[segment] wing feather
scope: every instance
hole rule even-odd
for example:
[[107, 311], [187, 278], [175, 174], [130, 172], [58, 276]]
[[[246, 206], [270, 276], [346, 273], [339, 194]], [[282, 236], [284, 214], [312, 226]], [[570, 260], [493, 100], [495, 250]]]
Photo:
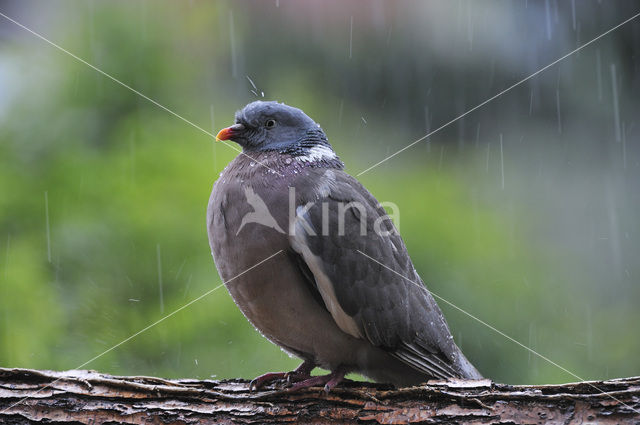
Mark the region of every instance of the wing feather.
[[[463, 374], [454, 366], [459, 350], [452, 339], [445, 320], [437, 304], [416, 273], [403, 241], [384, 210], [373, 196], [355, 179], [342, 171], [333, 170], [329, 179], [326, 174], [316, 176], [323, 184], [323, 197], [316, 194], [308, 199], [300, 199], [290, 231], [292, 249], [300, 255], [313, 276], [315, 286], [320, 294], [325, 305], [340, 328], [355, 337], [369, 340], [374, 345], [389, 351], [392, 355], [419, 371], [437, 378], [457, 377]], [[387, 266], [386, 268], [357, 252], [363, 252]]]

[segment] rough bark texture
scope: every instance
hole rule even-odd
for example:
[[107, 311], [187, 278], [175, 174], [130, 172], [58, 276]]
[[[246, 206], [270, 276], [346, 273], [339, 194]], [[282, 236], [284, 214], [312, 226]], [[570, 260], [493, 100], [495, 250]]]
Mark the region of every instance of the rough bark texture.
[[295, 393], [270, 389], [249, 393], [247, 380], [212, 381], [172, 380], [150, 377], [126, 377], [112, 376], [92, 371], [75, 371], [59, 372], [0, 368], [0, 423], [16, 424], [37, 422], [48, 423], [126, 423], [130, 424], [203, 423], [240, 424], [297, 423], [332, 424], [355, 423], [369, 424], [460, 423], [484, 424], [538, 423], [584, 424], [640, 423], [640, 377], [574, 384], [534, 386], [514, 386], [482, 381], [432, 381], [420, 387], [397, 389], [384, 385], [352, 382], [343, 384], [327, 395], [317, 388]]

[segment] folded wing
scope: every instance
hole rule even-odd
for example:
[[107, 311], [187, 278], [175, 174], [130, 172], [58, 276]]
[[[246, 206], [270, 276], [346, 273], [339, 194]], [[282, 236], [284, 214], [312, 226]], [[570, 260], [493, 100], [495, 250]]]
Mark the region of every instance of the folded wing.
[[467, 374], [459, 360], [462, 355], [453, 340], [441, 311], [416, 272], [401, 238], [384, 209], [370, 193], [356, 180], [344, 172], [334, 171], [326, 183], [322, 196], [297, 207], [295, 219], [291, 222], [290, 237], [292, 247], [308, 268], [307, 277], [320, 294], [323, 302], [337, 324], [343, 331], [355, 337], [369, 340], [373, 345], [383, 348], [399, 359], [417, 370], [437, 378], [443, 378], [478, 375], [474, 368], [464, 360], [473, 371]]

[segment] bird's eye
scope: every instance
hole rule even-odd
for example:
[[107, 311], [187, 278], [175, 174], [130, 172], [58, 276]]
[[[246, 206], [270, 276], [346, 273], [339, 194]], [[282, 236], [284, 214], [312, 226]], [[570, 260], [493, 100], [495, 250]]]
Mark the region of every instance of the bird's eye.
[[270, 119], [265, 122], [265, 127], [268, 129], [275, 127], [276, 123], [276, 121], [272, 119]]

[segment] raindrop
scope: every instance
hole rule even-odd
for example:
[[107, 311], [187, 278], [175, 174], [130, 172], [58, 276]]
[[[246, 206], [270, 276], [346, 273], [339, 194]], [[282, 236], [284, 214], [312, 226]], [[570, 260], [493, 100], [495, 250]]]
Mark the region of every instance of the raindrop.
[[189, 292], [191, 285], [193, 274], [190, 274], [183, 291], [183, 297], [186, 298]]
[[[431, 132], [431, 122], [429, 110], [427, 105], [426, 104], [424, 108], [425, 112], [425, 129], [427, 135]], [[429, 153], [431, 152], [431, 141], [429, 137], [427, 137], [426, 140], [426, 152]]]
[[469, 51], [473, 50], [474, 27], [474, 22], [472, 18], [472, 10], [471, 12], [472, 5], [471, 7], [472, 3], [470, 0], [467, 4], [467, 38], [469, 45]]
[[556, 105], [557, 113], [558, 133], [562, 135], [562, 121], [561, 116], [559, 87], [556, 90]]
[[533, 87], [531, 87], [530, 94], [530, 99], [529, 112], [529, 116], [533, 115], [532, 114], [533, 106], [534, 95], [534, 91]]
[[573, 30], [575, 31], [576, 29], [576, 9], [575, 0], [571, 0], [572, 19]]
[[248, 81], [249, 81], [252, 86], [254, 90], [257, 90], [257, 88], [255, 84], [251, 78], [247, 75], [246, 77]]
[[619, 215], [618, 203], [616, 202], [613, 183], [609, 182], [609, 187], [605, 187], [605, 201], [607, 209], [608, 222], [609, 226], [609, 236], [611, 255], [615, 273], [617, 278], [620, 278], [622, 270], [622, 250], [620, 238]]
[[231, 55], [232, 75], [235, 79], [237, 76], [238, 64], [236, 47], [235, 34], [234, 21], [233, 12], [231, 9], [229, 12], [229, 34]]
[[546, 27], [547, 39], [551, 41], [551, 26], [550, 7], [549, 0], [545, 0], [545, 7]]
[[162, 315], [164, 312], [163, 288], [162, 273], [162, 268], [161, 251], [160, 244], [156, 244], [157, 258], [157, 267], [158, 279], [159, 291], [160, 309]]
[[367, 122], [365, 118], [363, 117], [361, 117], [361, 121], [362, 120], [364, 124], [367, 124]]
[[489, 170], [490, 154], [490, 142], [488, 142], [487, 145], [486, 162], [486, 171], [488, 174]]
[[[458, 133], [458, 151], [463, 151], [465, 147], [465, 123], [464, 119], [460, 119], [457, 121]], [[458, 102], [458, 114], [462, 114], [465, 109], [463, 100]]]
[[430, 120], [429, 109], [427, 105], [426, 104], [424, 108], [425, 126], [425, 131], [427, 134], [430, 133], [430, 128], [431, 128], [430, 124]]
[[51, 257], [51, 248], [50, 225], [49, 215], [48, 198], [48, 191], [44, 191], [45, 204], [46, 226], [47, 251], [47, 255], [48, 261], [50, 264], [52, 260]]
[[5, 256], [5, 264], [4, 275], [6, 281], [8, 276], [9, 260], [9, 256], [11, 244], [11, 236], [9, 233], [7, 236], [7, 244]]
[[593, 332], [591, 314], [591, 308], [588, 304], [586, 307], [586, 327], [587, 351], [588, 360], [592, 361], [593, 349], [592, 351], [593, 345]]
[[623, 169], [627, 169], [626, 149], [626, 127], [624, 121], [622, 124], [622, 153]]
[[[532, 321], [529, 325], [529, 337], [528, 346], [533, 349], [535, 348], [536, 344], [536, 329], [535, 325]], [[532, 351], [528, 351], [528, 360], [529, 368], [530, 366], [531, 368], [532, 358], [534, 362], [537, 358], [538, 357], [532, 357]]]
[[135, 137], [134, 132], [130, 132], [130, 158], [131, 176], [130, 174], [131, 180], [131, 181], [132, 186], [135, 182], [135, 153], [136, 155], [135, 147]]
[[353, 31], [353, 16], [351, 16], [350, 19], [350, 29], [349, 48], [349, 59], [353, 58], [352, 57], [352, 49]]
[[500, 133], [500, 150], [501, 170], [501, 189], [504, 190], [505, 186], [504, 168], [503, 147], [503, 135], [504, 134]]
[[602, 73], [601, 58], [600, 49], [596, 49], [596, 67], [597, 81], [598, 97], [598, 101], [602, 101], [603, 90], [602, 87]]
[[612, 83], [613, 99], [614, 118], [615, 136], [616, 141], [619, 142], [621, 141], [621, 134], [619, 110], [618, 92], [617, 87], [616, 67], [613, 62], [610, 66]]
[[185, 258], [181, 264], [178, 269], [176, 273], [175, 278], [176, 280], [179, 279], [181, 273], [187, 261]]

